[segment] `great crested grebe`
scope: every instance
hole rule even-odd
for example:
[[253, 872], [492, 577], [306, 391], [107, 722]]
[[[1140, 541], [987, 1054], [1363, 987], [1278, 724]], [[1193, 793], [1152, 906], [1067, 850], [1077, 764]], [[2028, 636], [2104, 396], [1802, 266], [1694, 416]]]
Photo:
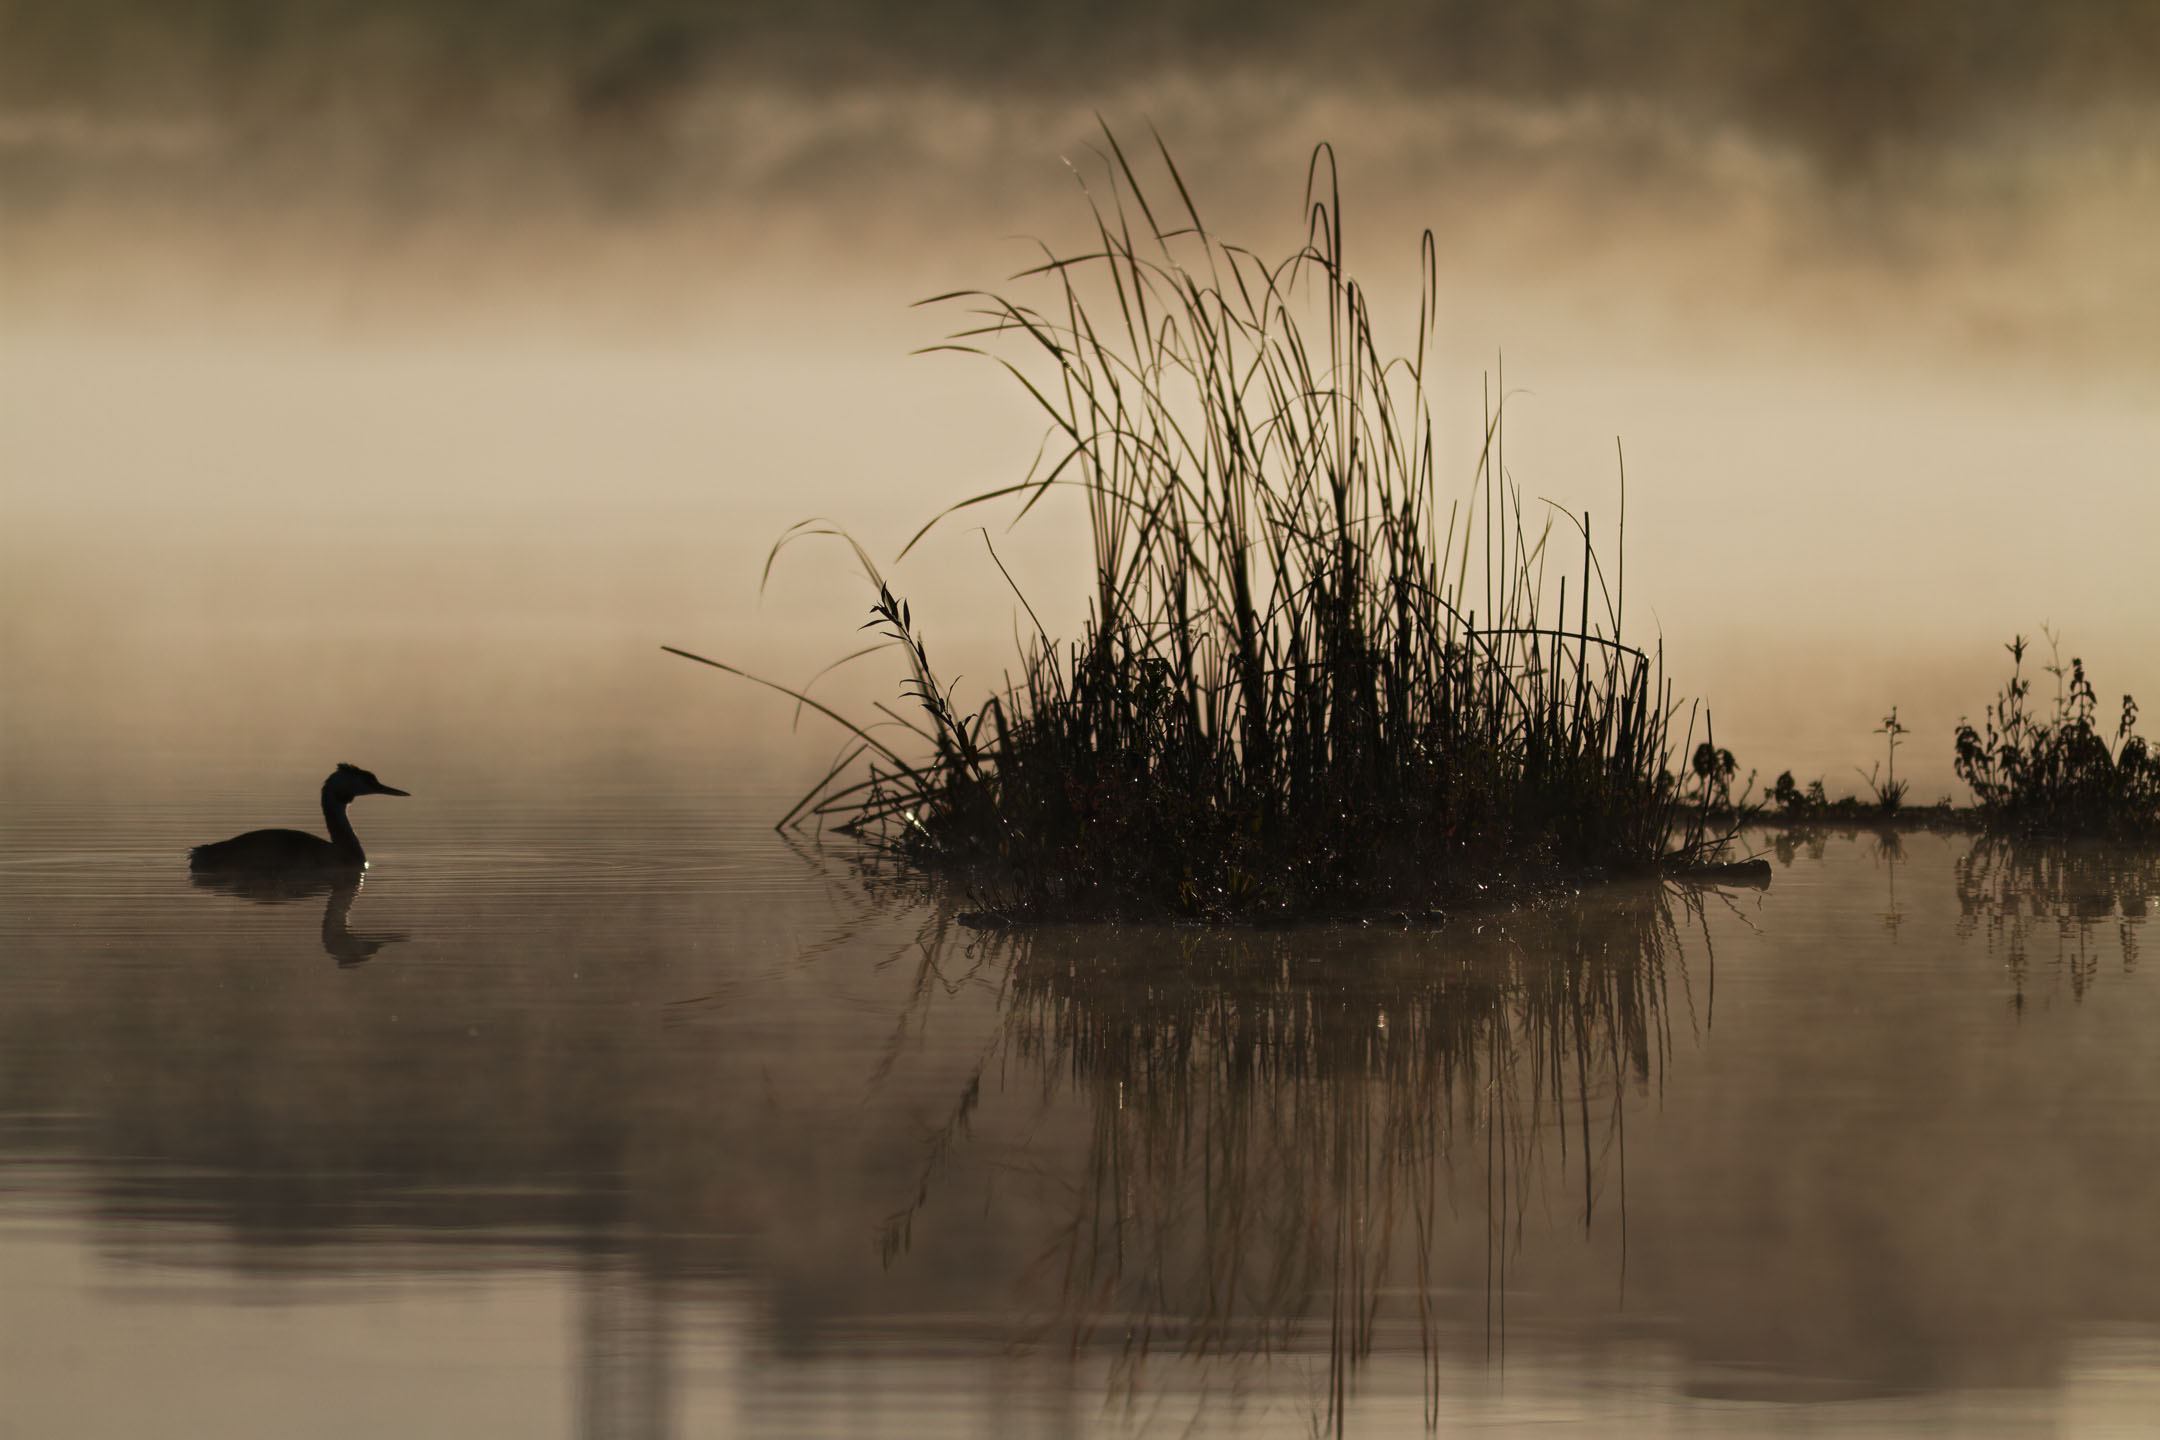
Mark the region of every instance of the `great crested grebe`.
[[224, 841], [195, 847], [189, 852], [191, 872], [257, 872], [358, 869], [367, 865], [366, 856], [346, 816], [346, 806], [356, 797], [374, 794], [407, 796], [409, 792], [384, 785], [370, 772], [342, 762], [322, 785], [321, 802], [330, 837], [327, 841], [312, 834], [288, 829], [255, 830]]

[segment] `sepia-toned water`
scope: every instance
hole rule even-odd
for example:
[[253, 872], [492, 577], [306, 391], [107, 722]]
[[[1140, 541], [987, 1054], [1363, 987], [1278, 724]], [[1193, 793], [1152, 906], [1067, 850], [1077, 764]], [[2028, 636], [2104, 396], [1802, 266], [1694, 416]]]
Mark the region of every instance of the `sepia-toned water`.
[[240, 893], [190, 884], [184, 846], [252, 820], [302, 820], [306, 796], [175, 782], [59, 800], [11, 778], [0, 859], [0, 1403], [7, 1435], [976, 1435], [1389, 1433], [1571, 1428], [1587, 1433], [2122, 1434], [2160, 1401], [2160, 1151], [2159, 995], [2140, 960], [2160, 857], [2095, 846], [2009, 846], [1930, 834], [1757, 836], [1777, 866], [1766, 891], [1619, 889], [1419, 932], [1345, 926], [1224, 934], [1171, 926], [972, 932], [910, 881], [772, 833], [778, 793], [563, 769], [497, 796], [407, 763], [381, 773], [415, 793], [355, 807], [376, 861], [359, 888]]

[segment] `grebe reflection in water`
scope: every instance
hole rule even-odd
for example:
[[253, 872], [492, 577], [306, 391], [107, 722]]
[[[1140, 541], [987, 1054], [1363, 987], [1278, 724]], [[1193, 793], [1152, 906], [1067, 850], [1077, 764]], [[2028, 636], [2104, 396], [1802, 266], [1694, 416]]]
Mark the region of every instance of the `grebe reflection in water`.
[[343, 967], [362, 964], [383, 948], [409, 939], [407, 932], [354, 933], [349, 927], [349, 912], [365, 881], [365, 868], [352, 867], [341, 870], [320, 869], [308, 872], [272, 872], [240, 870], [198, 871], [191, 877], [195, 886], [227, 893], [262, 904], [283, 904], [318, 895], [328, 895], [321, 925], [322, 949]]
[[254, 830], [224, 841], [194, 847], [190, 853], [190, 870], [199, 873], [242, 873], [319, 872], [366, 867], [367, 858], [346, 816], [346, 806], [356, 797], [374, 794], [406, 796], [410, 793], [383, 784], [370, 772], [342, 762], [322, 784], [321, 803], [330, 838], [326, 840], [308, 833], [287, 829]]

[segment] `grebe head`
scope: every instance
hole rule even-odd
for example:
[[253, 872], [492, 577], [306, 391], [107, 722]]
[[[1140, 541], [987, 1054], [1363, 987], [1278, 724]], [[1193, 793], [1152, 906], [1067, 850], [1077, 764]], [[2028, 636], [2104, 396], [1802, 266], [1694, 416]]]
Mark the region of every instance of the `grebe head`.
[[408, 796], [409, 792], [382, 784], [373, 773], [347, 763], [340, 763], [334, 773], [325, 780], [323, 789], [326, 799], [334, 797], [346, 801], [364, 795], [381, 795]]

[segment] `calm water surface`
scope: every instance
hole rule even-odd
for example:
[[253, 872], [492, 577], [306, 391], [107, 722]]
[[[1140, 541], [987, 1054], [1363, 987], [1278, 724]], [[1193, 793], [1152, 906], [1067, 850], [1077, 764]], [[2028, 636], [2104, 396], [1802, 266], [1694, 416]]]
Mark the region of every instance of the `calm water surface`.
[[2001, 849], [1934, 835], [1783, 838], [1769, 890], [1688, 896], [1633, 889], [1421, 933], [1341, 928], [1238, 934], [1109, 927], [984, 936], [902, 880], [772, 835], [777, 794], [586, 779], [552, 795], [443, 805], [417, 794], [355, 809], [377, 863], [358, 891], [245, 896], [190, 886], [183, 847], [239, 827], [228, 793], [62, 801], [17, 778], [0, 860], [0, 1436], [924, 1435], [1281, 1434], [1554, 1429], [1641, 1433], [2126, 1433], [2160, 1407], [2159, 996], [2139, 960], [2160, 857], [2096, 848]]

